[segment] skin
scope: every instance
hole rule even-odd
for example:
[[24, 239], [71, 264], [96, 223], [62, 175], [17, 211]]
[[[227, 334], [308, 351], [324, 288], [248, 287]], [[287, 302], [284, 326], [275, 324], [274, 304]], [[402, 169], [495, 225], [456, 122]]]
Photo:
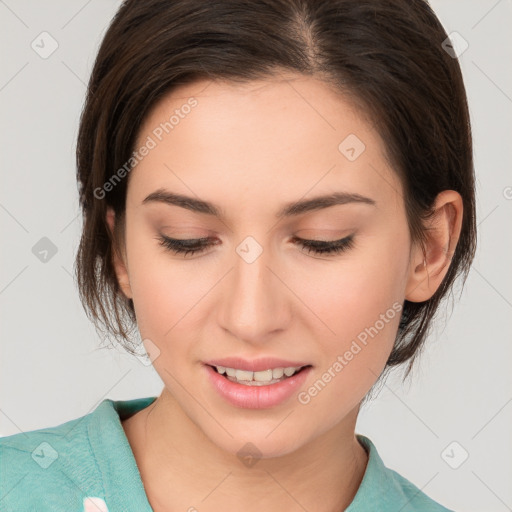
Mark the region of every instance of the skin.
[[[256, 411], [234, 407], [217, 394], [205, 377], [202, 366], [205, 360], [233, 355], [252, 359], [269, 356], [310, 362], [313, 366], [304, 390], [318, 380], [362, 331], [376, 322], [396, 302], [429, 300], [447, 272], [462, 223], [462, 198], [454, 191], [443, 191], [436, 200], [436, 214], [431, 222], [425, 261], [420, 247], [410, 242], [400, 181], [386, 160], [382, 139], [346, 99], [319, 80], [295, 74], [243, 85], [217, 81], [198, 82], [175, 89], [151, 110], [140, 130], [136, 148], [141, 146], [154, 129], [192, 96], [199, 102], [130, 173], [127, 195], [125, 243], [113, 261], [123, 294], [133, 299], [142, 339], [150, 339], [160, 352], [153, 364], [165, 386], [155, 402], [122, 423], [136, 460], [151, 505], [155, 511], [187, 510], [304, 511], [333, 512], [345, 509], [354, 498], [367, 466], [367, 454], [354, 435], [360, 402], [382, 372], [397, 334], [399, 313], [307, 404], [298, 403], [296, 396], [276, 407]], [[355, 192], [374, 199], [376, 206], [348, 203], [276, 221], [275, 214], [284, 204], [335, 191]], [[160, 187], [215, 203], [226, 214], [223, 219], [162, 203], [141, 204], [145, 197]], [[354, 233], [354, 246], [341, 254], [312, 255], [290, 240], [293, 235], [306, 239], [336, 240]], [[158, 244], [159, 234], [184, 239], [211, 237], [219, 242], [198, 255], [175, 255]], [[355, 134], [367, 147], [352, 163], [337, 148], [348, 134]], [[235, 250], [250, 235], [262, 246], [263, 253], [249, 265]], [[249, 441], [263, 454], [252, 468], [241, 463], [236, 453]], [[112, 230], [116, 218], [110, 209], [106, 220]]]

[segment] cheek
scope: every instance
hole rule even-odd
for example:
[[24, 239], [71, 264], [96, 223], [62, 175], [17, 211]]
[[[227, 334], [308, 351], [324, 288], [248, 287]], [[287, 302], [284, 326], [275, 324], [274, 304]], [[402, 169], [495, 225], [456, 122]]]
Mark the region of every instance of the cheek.
[[205, 292], [200, 285], [201, 280], [197, 275], [193, 280], [186, 265], [194, 266], [193, 262], [180, 262], [171, 255], [166, 253], [156, 240], [146, 237], [140, 246], [145, 250], [137, 250], [136, 236], [134, 237], [129, 261], [130, 273], [130, 280], [137, 320], [137, 325], [142, 337], [154, 339], [157, 345], [173, 337], [186, 323], [191, 310]]
[[134, 301], [139, 329], [143, 336], [160, 340], [164, 342], [176, 336], [179, 331], [184, 329], [190, 318], [188, 315], [194, 314], [194, 308], [199, 307], [197, 303], [202, 295], [204, 295], [204, 290], [197, 290], [193, 283], [184, 279], [175, 273], [171, 272], [158, 272], [158, 268], [154, 267], [149, 271], [147, 271], [137, 285], [134, 294]]
[[[322, 363], [325, 368], [331, 367], [339, 355], [344, 356], [344, 377], [351, 380], [362, 380], [372, 382], [381, 371], [393, 347], [401, 315], [404, 289], [404, 279], [408, 254], [407, 243], [401, 244], [400, 240], [392, 237], [373, 238], [363, 250], [358, 251], [357, 256], [342, 258], [331, 266], [320, 268], [307, 280], [315, 286], [302, 286], [302, 295], [305, 303], [310, 305], [317, 316], [312, 317], [310, 328], [319, 335], [315, 337], [322, 346], [323, 356]], [[373, 371], [361, 372], [362, 368], [367, 368]], [[366, 372], [366, 378], [361, 377]]]
[[[174, 264], [171, 259], [166, 258], [164, 254], [143, 263], [134, 271], [132, 288], [138, 328], [141, 338], [151, 340], [152, 346], [156, 357], [152, 358], [152, 366], [174, 396], [180, 396], [183, 392], [177, 382], [187, 382], [187, 364], [193, 357], [194, 339], [197, 339], [197, 329], [193, 324], [195, 319], [202, 314], [201, 308], [203, 305], [200, 299], [206, 292], [198, 277], [192, 279], [189, 272], [183, 272], [183, 264], [178, 263]], [[184, 402], [187, 396], [183, 396]]]
[[358, 257], [358, 262], [342, 262], [335, 267], [326, 268], [316, 273], [311, 278], [315, 282], [314, 286], [305, 287], [302, 294], [318, 315], [336, 334], [330, 333], [339, 339], [353, 336], [356, 331], [372, 324], [396, 302], [402, 299], [401, 291], [403, 287], [403, 270], [397, 260], [387, 259], [381, 254], [379, 258], [365, 260]]
[[310, 295], [306, 301], [315, 305], [314, 310], [317, 315], [310, 324], [313, 339], [316, 340], [319, 359], [316, 377], [298, 396], [299, 402], [308, 408], [310, 419], [327, 414], [336, 422], [356, 406], [373, 385], [384, 368], [394, 343], [401, 313], [401, 302], [396, 300], [396, 295], [392, 281], [389, 277], [381, 279], [379, 269], [362, 266], [360, 270], [348, 272], [340, 271], [338, 277], [326, 279], [315, 290], [314, 297]]

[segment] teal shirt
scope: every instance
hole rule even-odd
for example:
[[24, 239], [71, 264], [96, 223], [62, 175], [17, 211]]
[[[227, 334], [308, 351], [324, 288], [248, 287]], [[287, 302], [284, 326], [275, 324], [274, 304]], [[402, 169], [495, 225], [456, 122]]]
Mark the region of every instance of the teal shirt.
[[[103, 400], [91, 413], [54, 427], [20, 433], [0, 438], [0, 512], [152, 512], [132, 450], [124, 432], [121, 421], [151, 404], [157, 397], [149, 397], [123, 401]], [[345, 512], [453, 512], [432, 500], [414, 485], [397, 473], [384, 465], [373, 443], [365, 436], [357, 434], [357, 438], [369, 454], [368, 464], [360, 486], [352, 502]]]

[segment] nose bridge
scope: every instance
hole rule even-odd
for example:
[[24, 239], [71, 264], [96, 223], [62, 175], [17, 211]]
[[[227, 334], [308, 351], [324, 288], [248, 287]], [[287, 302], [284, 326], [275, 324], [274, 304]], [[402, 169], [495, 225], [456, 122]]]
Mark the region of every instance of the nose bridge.
[[263, 341], [268, 334], [284, 326], [284, 316], [286, 308], [284, 302], [283, 285], [270, 269], [276, 264], [272, 257], [272, 251], [260, 244], [254, 237], [248, 236], [237, 246], [233, 258], [234, 268], [226, 282], [220, 307], [222, 326], [239, 339], [254, 342]]

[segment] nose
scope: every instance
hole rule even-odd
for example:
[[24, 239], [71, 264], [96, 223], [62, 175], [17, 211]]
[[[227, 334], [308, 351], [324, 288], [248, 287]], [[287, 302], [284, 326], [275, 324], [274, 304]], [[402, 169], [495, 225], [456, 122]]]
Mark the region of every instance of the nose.
[[292, 294], [283, 281], [276, 258], [272, 258], [271, 252], [250, 237], [246, 243], [242, 242], [237, 248], [232, 260], [234, 266], [224, 280], [220, 294], [218, 306], [218, 319], [220, 326], [238, 340], [254, 345], [266, 344], [277, 332], [285, 330], [289, 324], [291, 315], [289, 301]]

